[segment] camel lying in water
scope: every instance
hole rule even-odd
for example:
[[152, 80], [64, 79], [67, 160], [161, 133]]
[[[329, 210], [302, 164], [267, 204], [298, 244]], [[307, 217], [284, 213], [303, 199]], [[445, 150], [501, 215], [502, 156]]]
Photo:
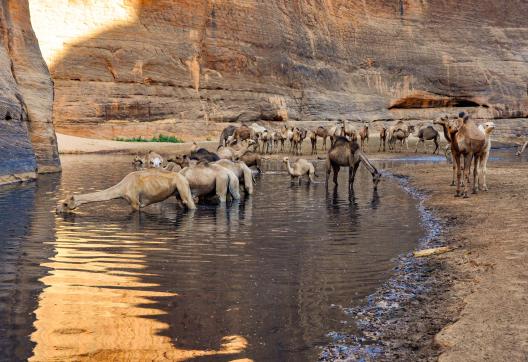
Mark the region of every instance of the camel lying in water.
[[284, 157], [283, 161], [286, 165], [292, 181], [298, 179], [300, 185], [301, 181], [303, 175], [308, 176], [310, 182], [315, 182], [315, 175], [316, 177], [314, 165], [310, 162], [304, 159], [299, 159], [291, 165], [288, 157]]
[[368, 159], [364, 153], [359, 148], [358, 142], [350, 141], [344, 137], [337, 137], [335, 140], [328, 153], [326, 168], [326, 183], [328, 186], [328, 180], [331, 172], [333, 171], [333, 181], [336, 186], [338, 183], [338, 174], [340, 170], [340, 167], [349, 167], [349, 189], [352, 190], [355, 176], [357, 169], [362, 162], [372, 175], [373, 184], [376, 191], [377, 186], [381, 179], [381, 174]]
[[126, 176], [117, 184], [107, 189], [100, 191], [82, 195], [73, 195], [60, 202], [57, 208], [57, 212], [62, 212], [75, 209], [82, 204], [105, 201], [113, 199], [124, 199], [130, 203], [132, 209], [138, 210], [151, 204], [163, 201], [173, 195], [179, 198], [185, 206], [190, 209], [196, 209], [188, 181], [181, 174], [157, 169], [147, 169], [149, 170], [136, 171], [131, 173]]

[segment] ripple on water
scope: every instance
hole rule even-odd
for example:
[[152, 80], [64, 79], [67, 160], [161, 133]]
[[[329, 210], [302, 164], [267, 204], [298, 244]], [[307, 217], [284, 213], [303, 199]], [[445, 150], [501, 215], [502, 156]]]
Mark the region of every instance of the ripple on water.
[[[344, 171], [339, 189], [326, 191], [323, 183], [292, 185], [280, 163], [270, 163], [267, 168], [273, 171], [259, 177], [253, 197], [224, 207], [201, 206], [194, 212], [184, 212], [171, 201], [149, 207], [140, 213], [132, 213], [126, 202], [116, 201], [82, 206], [73, 216], [57, 217], [52, 212], [55, 201], [71, 191], [103, 189], [117, 182], [132, 169], [127, 158], [112, 156], [68, 156], [63, 158], [63, 176], [43, 177], [35, 184], [0, 191], [0, 212], [3, 216], [18, 205], [16, 212], [0, 226], [1, 244], [7, 252], [2, 255], [1, 304], [0, 317], [6, 316], [8, 335], [0, 334], [0, 348], [9, 356], [34, 356], [35, 360], [66, 359], [87, 355], [102, 359], [185, 359], [191, 356], [228, 355], [238, 358], [248, 357], [257, 360], [315, 360], [321, 347], [329, 342], [328, 332], [352, 333], [355, 325], [339, 306], [350, 307], [358, 304], [387, 279], [394, 265], [393, 258], [411, 249], [422, 234], [416, 203], [393, 181], [383, 181], [378, 193], [373, 193], [370, 175], [361, 170], [353, 195], [348, 195]], [[318, 182], [325, 181], [320, 169]]]

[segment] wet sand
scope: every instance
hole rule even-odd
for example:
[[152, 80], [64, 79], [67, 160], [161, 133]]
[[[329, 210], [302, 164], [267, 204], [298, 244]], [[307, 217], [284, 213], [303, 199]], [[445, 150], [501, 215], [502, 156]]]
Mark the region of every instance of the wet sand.
[[349, 312], [355, 315], [363, 334], [343, 339], [322, 354], [327, 359], [423, 360], [458, 361], [527, 361], [528, 354], [528, 218], [526, 214], [528, 163], [497, 161], [488, 165], [488, 192], [482, 192], [467, 199], [455, 198], [451, 180], [451, 166], [444, 164], [398, 165], [390, 168], [391, 172], [422, 199], [423, 212], [433, 220], [424, 220], [434, 229], [430, 239], [422, 243], [422, 247], [450, 246], [456, 250], [445, 254], [419, 259], [408, 256], [401, 259], [400, 266], [391, 281], [369, 298], [367, 305]]

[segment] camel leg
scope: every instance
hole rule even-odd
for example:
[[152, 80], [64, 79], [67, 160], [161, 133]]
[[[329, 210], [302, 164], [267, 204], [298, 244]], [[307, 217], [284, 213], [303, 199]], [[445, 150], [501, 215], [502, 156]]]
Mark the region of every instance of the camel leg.
[[468, 198], [468, 189], [470, 181], [470, 177], [471, 163], [473, 155], [469, 152], [468, 154], [464, 156], [464, 167], [463, 171], [464, 177], [465, 182], [463, 188], [463, 196], [464, 198]]
[[474, 160], [473, 179], [473, 191], [471, 191], [475, 194], [477, 194], [479, 190], [479, 159], [477, 156], [473, 156]]
[[461, 176], [462, 176], [460, 155], [453, 155], [454, 160], [454, 166], [456, 169], [457, 184], [456, 185], [456, 192], [455, 197], [460, 197], [461, 195]]
[[333, 171], [333, 179], [334, 185], [338, 186], [338, 175], [340, 170], [340, 166], [338, 165], [334, 165], [333, 163], [332, 167]]
[[416, 144], [415, 153], [419, 152], [418, 151], [418, 147], [422, 140], [420, 138]]
[[436, 137], [434, 140], [435, 148], [434, 152], [433, 150], [433, 156], [436, 152], [437, 154], [437, 150], [439, 153], [439, 145], [438, 140]]
[[353, 186], [355, 178], [355, 175], [360, 164], [360, 160], [358, 159], [359, 160], [355, 160], [354, 164], [349, 166], [349, 190], [353, 190]]
[[488, 191], [487, 182], [486, 183], [487, 166], [487, 162], [489, 154], [490, 153], [486, 153], [481, 159], [479, 163], [480, 168], [479, 173], [479, 179], [482, 178], [482, 190], [487, 191]]

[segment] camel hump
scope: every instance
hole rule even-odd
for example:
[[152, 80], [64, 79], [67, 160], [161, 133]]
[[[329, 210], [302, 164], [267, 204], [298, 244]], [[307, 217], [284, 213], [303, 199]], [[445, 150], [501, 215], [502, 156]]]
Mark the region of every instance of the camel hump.
[[350, 145], [350, 148], [353, 154], [354, 153], [359, 149], [359, 146], [357, 142], [353, 141], [352, 141]]

